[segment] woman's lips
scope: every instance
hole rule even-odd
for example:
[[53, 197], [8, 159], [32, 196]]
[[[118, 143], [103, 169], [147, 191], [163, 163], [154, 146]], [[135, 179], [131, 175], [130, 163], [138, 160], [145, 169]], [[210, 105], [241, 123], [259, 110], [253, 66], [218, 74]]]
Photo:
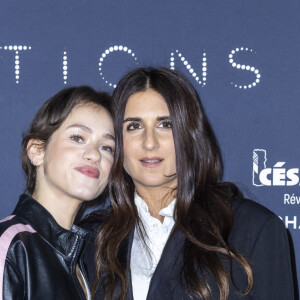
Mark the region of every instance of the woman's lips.
[[149, 168], [154, 168], [160, 166], [163, 160], [162, 158], [158, 157], [149, 157], [151, 158], [146, 157], [144, 159], [143, 157], [140, 161], [142, 165], [143, 166]]
[[96, 168], [88, 166], [81, 166], [83, 167], [79, 167], [75, 168], [76, 170], [89, 177], [94, 178], [99, 178], [100, 174], [99, 170]]

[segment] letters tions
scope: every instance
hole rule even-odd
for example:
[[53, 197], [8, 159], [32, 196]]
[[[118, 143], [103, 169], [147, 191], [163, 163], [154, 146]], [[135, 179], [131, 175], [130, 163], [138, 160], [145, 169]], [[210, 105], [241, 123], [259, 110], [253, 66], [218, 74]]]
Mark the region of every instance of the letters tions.
[[[230, 51], [228, 55], [228, 61], [232, 68], [246, 72], [249, 72], [253, 74], [253, 81], [248, 83], [230, 82], [231, 85], [235, 88], [247, 90], [246, 89], [254, 88], [261, 80], [261, 73], [257, 68], [248, 64], [239, 63], [236, 58], [237, 53], [246, 53], [252, 55], [256, 53], [252, 49], [245, 47], [239, 47], [241, 48], [236, 48]], [[175, 64], [183, 64], [187, 70], [198, 84], [203, 87], [207, 86], [208, 63], [208, 56], [206, 52], [202, 52], [202, 58], [201, 67], [199, 71], [192, 67], [191, 63], [187, 59], [178, 49], [174, 51], [170, 52], [170, 68], [175, 69]], [[117, 52], [125, 54], [138, 65], [137, 58], [134, 52], [128, 47], [120, 45], [116, 45], [108, 48], [101, 54], [98, 63], [98, 70], [102, 80], [108, 85], [115, 88], [117, 82], [112, 82], [108, 80], [103, 72], [103, 65], [107, 56]], [[20, 57], [21, 53], [31, 51], [34, 47], [23, 45], [7, 45], [3, 46], [0, 46], [0, 51], [4, 51], [13, 52], [15, 61], [14, 67], [15, 79], [17, 85], [20, 81]], [[62, 62], [61, 77], [64, 84], [67, 84], [68, 76], [68, 59], [67, 52], [65, 49], [62, 53]]]

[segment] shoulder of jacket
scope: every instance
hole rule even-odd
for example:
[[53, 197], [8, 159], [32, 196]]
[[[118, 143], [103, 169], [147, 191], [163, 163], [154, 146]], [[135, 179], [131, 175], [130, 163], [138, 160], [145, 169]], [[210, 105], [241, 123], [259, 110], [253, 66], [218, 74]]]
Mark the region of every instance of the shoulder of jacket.
[[0, 243], [1, 247], [9, 242], [10, 243], [15, 237], [17, 235], [21, 233], [31, 233], [31, 234], [36, 232], [32, 227], [30, 224], [27, 224], [21, 219], [16, 216], [10, 215], [12, 216], [7, 217], [4, 219], [0, 220]]
[[239, 216], [247, 217], [251, 219], [253, 216], [256, 220], [259, 219], [263, 221], [264, 220], [275, 217], [279, 219], [271, 210], [260, 204], [254, 201], [247, 199], [242, 198], [244, 199], [238, 198], [240, 199], [235, 199], [233, 205], [233, 211], [235, 218]]
[[98, 233], [100, 227], [108, 218], [113, 217], [111, 207], [108, 207], [108, 208], [96, 211], [93, 212], [86, 216], [78, 225], [86, 230], [87, 230], [95, 234]]
[[18, 217], [14, 215], [10, 215], [0, 220], [0, 237], [4, 231], [5, 232], [9, 227], [10, 227], [20, 222], [23, 223]]
[[266, 230], [274, 232], [285, 232], [286, 230], [284, 225], [280, 218], [270, 210], [262, 205], [254, 201], [246, 199], [237, 199], [233, 205], [234, 221], [232, 229], [230, 236], [231, 240], [237, 239], [241, 238], [243, 240], [245, 239], [254, 241], [261, 232]]
[[8, 266], [10, 265], [12, 267], [19, 264], [17, 262], [20, 257], [24, 257], [23, 256], [22, 252], [27, 251], [26, 241], [28, 241], [28, 235], [31, 235], [36, 232], [30, 225], [25, 223], [21, 219], [16, 216], [10, 216], [1, 221], [0, 226], [0, 267], [5, 265]]

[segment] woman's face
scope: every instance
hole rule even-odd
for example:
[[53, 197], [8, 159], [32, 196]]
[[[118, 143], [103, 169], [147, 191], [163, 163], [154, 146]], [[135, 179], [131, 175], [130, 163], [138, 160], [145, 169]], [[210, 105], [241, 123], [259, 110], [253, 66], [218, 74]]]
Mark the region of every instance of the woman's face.
[[101, 194], [107, 184], [110, 170], [113, 162], [114, 142], [114, 132], [112, 120], [110, 116], [102, 106], [91, 104], [76, 106], [58, 129], [52, 135], [44, 153], [41, 163], [37, 169], [37, 185], [40, 193], [47, 193], [50, 195], [58, 197], [68, 197], [82, 201], [94, 199]]
[[166, 103], [163, 97], [158, 93], [150, 88], [145, 91], [137, 93], [131, 96], [128, 100], [125, 111], [123, 129], [124, 155], [124, 167], [126, 171], [132, 178], [137, 189], [142, 188], [165, 187], [176, 187], [177, 183], [176, 170], [176, 160], [171, 121], [169, 111]]

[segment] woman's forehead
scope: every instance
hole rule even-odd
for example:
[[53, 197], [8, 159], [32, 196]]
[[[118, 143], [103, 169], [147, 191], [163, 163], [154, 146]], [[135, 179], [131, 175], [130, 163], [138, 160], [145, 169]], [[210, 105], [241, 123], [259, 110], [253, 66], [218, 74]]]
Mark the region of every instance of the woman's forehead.
[[143, 113], [144, 114], [152, 112], [163, 112], [164, 114], [169, 112], [168, 107], [166, 103], [164, 98], [157, 92], [151, 89], [148, 89], [148, 90], [141, 92], [136, 93], [129, 97], [125, 110], [125, 116], [129, 114]]

